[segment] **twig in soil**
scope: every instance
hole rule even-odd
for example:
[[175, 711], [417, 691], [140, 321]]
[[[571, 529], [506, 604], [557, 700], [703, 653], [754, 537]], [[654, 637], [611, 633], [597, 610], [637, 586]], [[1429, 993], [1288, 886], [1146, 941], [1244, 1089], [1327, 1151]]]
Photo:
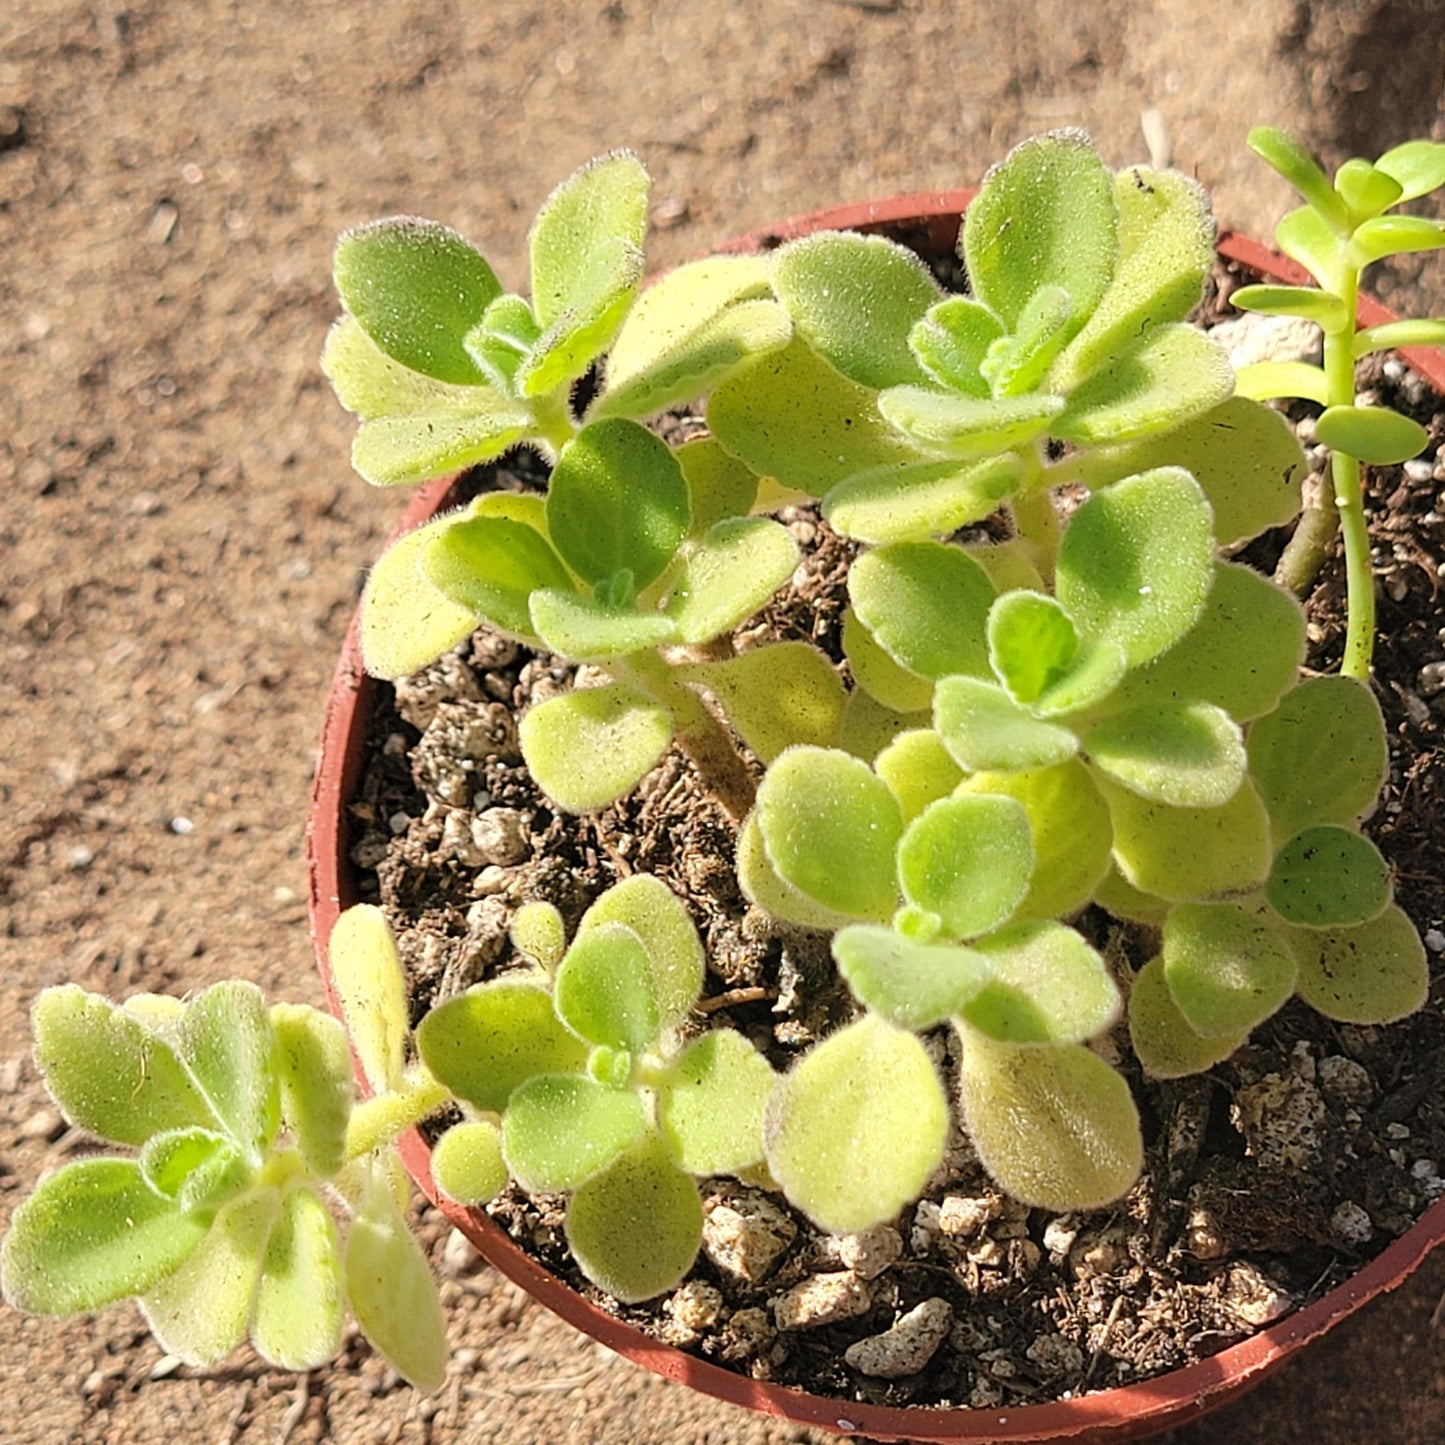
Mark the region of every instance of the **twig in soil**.
[[1104, 1354], [1114, 1327], [1122, 1310], [1125, 1297], [1121, 1294], [1115, 1297], [1098, 1342], [1084, 1375], [1082, 1384], [1086, 1386], [1093, 1376], [1098, 1365]]
[[224, 1431], [221, 1437], [221, 1445], [232, 1445], [240, 1438], [251, 1403], [252, 1384], [248, 1381], [244, 1381], [241, 1386], [240, 1399], [228, 1417]]
[[493, 1390], [478, 1386], [464, 1386], [462, 1392], [468, 1399], [481, 1398], [496, 1400], [514, 1399], [537, 1394], [563, 1393], [582, 1387], [598, 1377], [606, 1367], [600, 1364], [578, 1375], [506, 1387], [499, 1390]]
[[292, 1403], [288, 1408], [281, 1421], [276, 1438], [276, 1445], [286, 1445], [292, 1432], [304, 1417], [310, 1402], [309, 1386], [311, 1377], [309, 1372], [303, 1372], [298, 1378]]
[[702, 999], [695, 1007], [696, 1012], [707, 1015], [728, 1007], [767, 1000], [776, 1000], [779, 996], [779, 991], [761, 986], [744, 986], [730, 990], [718, 995]]

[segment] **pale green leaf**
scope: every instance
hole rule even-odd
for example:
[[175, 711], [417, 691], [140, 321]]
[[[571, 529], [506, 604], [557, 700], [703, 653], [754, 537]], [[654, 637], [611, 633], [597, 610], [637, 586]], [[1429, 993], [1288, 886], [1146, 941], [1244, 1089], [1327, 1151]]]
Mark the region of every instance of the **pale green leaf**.
[[629, 607], [618, 608], [568, 590], [542, 589], [530, 594], [531, 628], [551, 653], [573, 660], [603, 662], [660, 646], [679, 639], [676, 623], [665, 615]]
[[1170, 906], [1168, 901], [1137, 889], [1124, 878], [1115, 867], [1111, 867], [1094, 891], [1094, 902], [1118, 918], [1140, 923], [1153, 928], [1161, 926]]
[[1355, 157], [1345, 161], [1335, 172], [1334, 188], [1346, 206], [1352, 220], [1358, 221], [1379, 215], [1402, 200], [1403, 188], [1399, 182], [1363, 158]]
[[988, 398], [992, 392], [980, 369], [991, 345], [1004, 336], [1003, 324], [988, 308], [969, 297], [950, 296], [932, 306], [909, 334], [909, 345], [919, 363], [932, 378], [945, 387], [981, 398]]
[[1302, 144], [1283, 130], [1269, 126], [1256, 126], [1250, 130], [1247, 139], [1249, 147], [1294, 187], [1326, 224], [1341, 234], [1348, 229], [1348, 220], [1343, 203], [1318, 164]]
[[350, 448], [352, 465], [365, 480], [377, 486], [408, 485], [456, 472], [497, 458], [529, 433], [532, 421], [529, 411], [497, 393], [481, 390], [465, 414], [430, 412], [418, 415], [390, 416], [363, 421]]
[[585, 1067], [589, 1049], [557, 1019], [550, 993], [536, 984], [503, 978], [479, 985], [431, 1010], [417, 1028], [417, 1050], [428, 1070], [456, 1096], [481, 1111], [501, 1114], [517, 1086], [537, 1075], [578, 1072]]
[[32, 1313], [66, 1315], [96, 1310], [117, 1300], [142, 1293], [181, 1265], [199, 1245], [211, 1221], [207, 1216], [184, 1213], [172, 1201], [148, 1187], [135, 1160], [98, 1158], [73, 1162], [45, 1178], [13, 1214], [0, 1257], [4, 1296], [12, 1306]]
[[1429, 435], [1420, 424], [1387, 408], [1349, 405], [1328, 407], [1316, 421], [1316, 442], [1372, 465], [1389, 465], [1411, 459], [1424, 451], [1429, 443]]
[[942, 1159], [950, 1115], [943, 1087], [924, 1047], [914, 1035], [875, 1016], [868, 1016], [834, 1033], [803, 1056], [779, 1082], [769, 1102], [764, 1125], [768, 1167], [789, 1200], [822, 1228], [838, 1233], [857, 1232], [894, 1218], [902, 1207], [916, 1198]]
[[430, 1161], [433, 1179], [438, 1189], [448, 1197], [465, 1206], [479, 1207], [491, 1201], [507, 1185], [510, 1175], [502, 1153], [501, 1133], [497, 1124], [491, 1121], [471, 1121], [454, 1125], [443, 1134], [434, 1147]]
[[608, 1166], [642, 1138], [646, 1125], [641, 1099], [634, 1090], [604, 1085], [585, 1075], [541, 1075], [529, 1079], [513, 1091], [503, 1119], [502, 1148], [511, 1173], [529, 1192], [562, 1191], [576, 1188]]
[[1346, 238], [1342, 233], [1332, 228], [1312, 206], [1304, 206], [1286, 214], [1276, 226], [1276, 244], [1283, 253], [1303, 266], [1320, 284], [1336, 294], [1341, 294], [1349, 283], [1349, 275], [1358, 268], [1349, 262]]
[[[1301, 361], [1261, 361], [1247, 364], [1236, 368], [1236, 402], [1243, 399], [1259, 402], [1280, 398], [1298, 398], [1313, 401], [1323, 407], [1329, 404], [1330, 380], [1321, 366]], [[1364, 355], [1364, 350], [1357, 350], [1355, 355]]]
[[799, 549], [787, 529], [768, 518], [738, 518], [721, 520], [690, 551], [666, 608], [682, 643], [690, 645], [703, 644], [730, 632], [765, 604], [794, 571], [799, 558]]
[[343, 1024], [317, 1010], [303, 1005], [275, 1004], [271, 1011], [277, 1042], [276, 1060], [283, 1116], [309, 1168], [322, 1179], [334, 1177], [344, 1162], [345, 1138], [354, 1096], [349, 1042]]
[[988, 614], [987, 631], [990, 667], [1015, 701], [1026, 705], [1036, 703], [1045, 690], [1071, 666], [1080, 644], [1074, 625], [1057, 601], [1045, 595], [1021, 590], [1004, 594], [994, 602]]
[[1192, 1031], [1209, 1039], [1237, 1040], [1278, 1010], [1294, 992], [1298, 970], [1295, 956], [1282, 934], [1261, 914], [1243, 906], [1182, 904], [1172, 908], [1163, 926], [1161, 962], [1169, 994]]
[[1246, 773], [1246, 753], [1240, 729], [1225, 711], [1206, 702], [1146, 702], [1134, 705], [1099, 722], [1084, 734], [1084, 753], [1095, 768], [1142, 797], [1180, 808], [1212, 808], [1224, 805], [1238, 789]]
[[1043, 286], [1033, 294], [1020, 315], [1014, 333], [991, 344], [980, 368], [995, 398], [1018, 396], [1034, 390], [1041, 382], [1070, 334], [1078, 328], [1069, 326], [1073, 315], [1071, 298], [1060, 286]]
[[638, 1054], [655, 1042], [661, 1022], [656, 978], [648, 950], [635, 931], [619, 922], [601, 922], [577, 936], [561, 964], [553, 986], [556, 1011], [564, 1023], [588, 1043]]
[[142, 1022], [105, 999], [69, 984], [45, 988], [37, 998], [32, 1015], [36, 1061], [49, 1091], [69, 1120], [102, 1138], [138, 1146], [154, 1133], [191, 1126], [214, 1127], [218, 1122], [205, 1097], [169, 1044]]
[[519, 953], [549, 976], [553, 975], [565, 951], [566, 943], [565, 925], [559, 910], [549, 902], [534, 900], [522, 904], [514, 914], [509, 930], [509, 940]]
[[1437, 250], [1445, 246], [1445, 223], [1432, 218], [1412, 216], [1382, 216], [1364, 222], [1354, 230], [1349, 243], [1349, 254], [1356, 265], [1362, 267], [1398, 254]]
[[872, 760], [904, 731], [927, 727], [932, 723], [929, 711], [898, 711], [887, 708], [860, 687], [853, 690], [846, 698], [837, 745], [847, 753], [867, 761]]
[[763, 1113], [776, 1077], [766, 1058], [742, 1035], [730, 1029], [716, 1029], [691, 1042], [670, 1064], [658, 1090], [658, 1124], [678, 1167], [695, 1176], [734, 1174], [763, 1160]]
[[636, 1303], [672, 1289], [686, 1276], [696, 1258], [702, 1235], [702, 1211], [696, 1183], [672, 1162], [660, 1138], [650, 1133], [639, 1145], [582, 1186], [569, 1201], [565, 1223], [567, 1241], [574, 1259], [590, 1281], [623, 1303]]
[[747, 516], [758, 501], [759, 479], [745, 464], [729, 454], [713, 437], [696, 437], [673, 448], [687, 485], [690, 499], [690, 537], [701, 538], [717, 523], [730, 518]]
[[1278, 852], [1265, 890], [1269, 903], [1287, 922], [1306, 928], [1324, 929], [1361, 924], [1378, 915], [1392, 902], [1393, 888], [1389, 866], [1375, 845], [1354, 830], [1334, 823], [1307, 827], [1288, 841]]
[[933, 729], [916, 729], [902, 733], [878, 754], [874, 764], [875, 771], [887, 784], [899, 803], [905, 825], [920, 815], [928, 805], [949, 795], [964, 780], [962, 771], [947, 750], [938, 734]]
[[926, 1030], [961, 1012], [989, 979], [989, 967], [983, 956], [971, 948], [947, 944], [920, 943], [891, 928], [853, 924], [840, 930], [833, 938], [832, 951], [840, 973], [857, 1000], [868, 1010], [897, 1026], [914, 1032]]
[[1155, 957], [1135, 977], [1128, 1001], [1131, 1046], [1148, 1076], [1160, 1079], [1178, 1078], [1204, 1071], [1230, 1057], [1248, 1039], [1247, 1031], [1228, 1036], [1207, 1037], [1194, 1030], [1178, 1008], [1165, 978], [1163, 957]]
[[[1445, 346], [1445, 317], [1407, 319], [1384, 323], [1361, 330], [1355, 334], [1353, 353], [1356, 358], [1384, 349], [1418, 346]], [[1325, 397], [1314, 398], [1323, 402]]]
[[1424, 947], [1413, 922], [1394, 904], [1365, 924], [1322, 932], [1292, 933], [1300, 957], [1299, 995], [1319, 1012], [1336, 1021], [1365, 1024], [1387, 1024], [1407, 1016], [1423, 1006], [1428, 996], [1429, 968]]
[[1052, 423], [1066, 409], [1063, 399], [1046, 393], [1011, 397], [982, 398], [915, 385], [898, 385], [878, 394], [878, 410], [902, 434], [927, 450], [957, 460], [976, 460], [1021, 447], [1052, 429]]
[[933, 682], [902, 666], [885, 651], [858, 617], [855, 609], [850, 606], [843, 613], [842, 644], [855, 683], [884, 707], [899, 713], [922, 711], [931, 707], [934, 688]]
[[858, 472], [831, 488], [822, 499], [824, 518], [842, 535], [878, 544], [945, 535], [992, 515], [1017, 488], [1022, 478], [1022, 463], [1012, 453], [978, 462], [927, 459], [895, 463]]
[[519, 735], [525, 760], [539, 786], [564, 810], [578, 813], [598, 810], [630, 790], [660, 760], [672, 737], [672, 718], [665, 708], [643, 693], [620, 683], [597, 688], [578, 690], [535, 705], [519, 722]]
[[971, 677], [945, 677], [935, 689], [934, 724], [950, 754], [966, 772], [988, 771], [1012, 772], [1044, 768], [1066, 761], [1078, 750], [1078, 738], [1068, 728], [1038, 719], [1010, 698], [1001, 686]]
[[1023, 1204], [1055, 1210], [1097, 1209], [1116, 1201], [1132, 1187], [1142, 1166], [1142, 1141], [1138, 1114], [1126, 1081], [1088, 1048], [1078, 1044], [1055, 1047], [1030, 1047], [994, 1042], [971, 1030], [965, 1032], [961, 1082], [962, 1110], [967, 1131], [986, 1169], [1005, 1191]]
[[1316, 323], [1327, 333], [1338, 333], [1350, 327], [1353, 318], [1341, 298], [1318, 288], [1277, 284], [1253, 284], [1242, 287], [1230, 294], [1230, 304], [1242, 310], [1273, 316], [1281, 315], [1299, 317]]
[[833, 931], [851, 922], [848, 915], [825, 907], [781, 878], [769, 860], [755, 809], [743, 823], [739, 833], [736, 858], [736, 868], [739, 886], [745, 897], [769, 915], [788, 923], [819, 931]]
[[176, 1031], [175, 1050], [202, 1089], [222, 1126], [256, 1165], [276, 1135], [280, 1119], [280, 1096], [275, 1057], [276, 1041], [270, 1014], [259, 987], [240, 980], [228, 980], [206, 988], [188, 1003]]
[[1401, 201], [1408, 201], [1427, 194], [1445, 184], [1445, 143], [1420, 139], [1406, 142], [1389, 150], [1375, 162], [1375, 168], [1396, 180], [1402, 188]]
[[194, 1128], [154, 1134], [144, 1143], [139, 1157], [142, 1173], [150, 1187], [174, 1200], [183, 1211], [208, 1212], [245, 1191], [253, 1182], [256, 1164], [244, 1156], [239, 1146], [225, 1136], [208, 1130]]
[[402, 1086], [409, 1021], [406, 984], [395, 942], [383, 911], [375, 905], [357, 904], [343, 911], [334, 925], [327, 946], [334, 988], [363, 1074], [374, 1095], [396, 1090]]

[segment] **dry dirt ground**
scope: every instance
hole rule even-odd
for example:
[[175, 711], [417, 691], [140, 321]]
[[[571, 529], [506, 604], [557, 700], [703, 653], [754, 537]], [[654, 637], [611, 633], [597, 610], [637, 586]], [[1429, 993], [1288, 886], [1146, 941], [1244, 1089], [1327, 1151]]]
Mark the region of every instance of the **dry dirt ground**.
[[[187, 990], [235, 974], [297, 999], [319, 1002], [305, 922], [301, 828], [324, 692], [362, 571], [401, 505], [348, 473], [349, 428], [315, 363], [333, 309], [328, 252], [341, 226], [403, 209], [460, 227], [519, 285], [525, 223], [552, 184], [594, 152], [625, 143], [640, 151], [655, 175], [656, 266], [768, 221], [849, 198], [966, 183], [1017, 139], [1050, 125], [1083, 124], [1117, 165], [1143, 156], [1145, 113], [1180, 165], [1213, 187], [1223, 221], [1266, 233], [1287, 199], [1242, 146], [1255, 120], [1295, 127], [1331, 161], [1441, 129], [1445, 36], [1440, 0], [1255, 0], [1248, 25], [1196, 0], [1097, 0], [688, 0], [653, 7], [640, 0], [353, 0], [343, 5], [231, 0], [8, 0], [0, 9], [0, 930], [0, 1219], [67, 1146], [27, 1057], [26, 1013], [38, 988], [66, 978], [108, 991]], [[359, 1341], [333, 1367], [297, 1379], [242, 1356], [211, 1376], [166, 1367], [129, 1306], [68, 1324], [0, 1314], [0, 1436], [23, 1445], [77, 1441], [612, 1442], [782, 1442], [816, 1437], [691, 1397], [579, 1341], [443, 1237], [433, 1220], [427, 1233], [452, 1306], [453, 1380], [431, 1401], [395, 1384]], [[1439, 1320], [1445, 1257], [1232, 1410], [1169, 1437], [1177, 1445], [1422, 1445], [1445, 1438], [1445, 1336]], [[1383, 279], [1386, 297], [1442, 308], [1445, 266]]]

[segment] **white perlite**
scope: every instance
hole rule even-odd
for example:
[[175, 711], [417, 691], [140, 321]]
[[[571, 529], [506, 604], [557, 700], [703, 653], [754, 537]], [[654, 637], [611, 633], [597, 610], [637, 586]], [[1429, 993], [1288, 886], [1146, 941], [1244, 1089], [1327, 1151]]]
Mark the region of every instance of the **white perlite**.
[[1333, 1210], [1330, 1220], [1330, 1228], [1333, 1235], [1346, 1245], [1362, 1245], [1368, 1243], [1373, 1234], [1373, 1226], [1369, 1215], [1363, 1207], [1351, 1200], [1345, 1200]]
[[988, 1196], [973, 1197], [950, 1195], [943, 1199], [940, 1206], [939, 1227], [944, 1234], [953, 1237], [967, 1237], [977, 1234], [986, 1224], [1000, 1214], [999, 1201]]
[[470, 832], [479, 863], [501, 866], [514, 866], [530, 857], [531, 848], [523, 815], [517, 810], [507, 807], [493, 807], [479, 814], [472, 820]]
[[1280, 1317], [1292, 1308], [1293, 1301], [1289, 1293], [1264, 1276], [1250, 1264], [1240, 1263], [1231, 1267], [1225, 1276], [1222, 1303], [1233, 1315], [1247, 1325], [1261, 1327]]
[[862, 1278], [868, 1280], [875, 1278], [901, 1257], [903, 1250], [902, 1238], [896, 1229], [884, 1223], [857, 1234], [843, 1236], [838, 1243], [838, 1257], [844, 1265]]
[[737, 1190], [724, 1197], [712, 1197], [704, 1203], [703, 1250], [717, 1268], [738, 1281], [751, 1284], [759, 1283], [768, 1276], [796, 1237], [796, 1227], [788, 1216], [759, 1191]]
[[1272, 316], [1251, 313], [1224, 321], [1211, 329], [1210, 339], [1225, 349], [1234, 368], [1265, 361], [1302, 361], [1319, 363], [1322, 353], [1322, 334], [1319, 325], [1298, 317]]
[[867, 1312], [872, 1302], [868, 1284], [851, 1271], [811, 1276], [778, 1296], [772, 1303], [777, 1328], [782, 1331], [809, 1329], [857, 1317]]
[[1327, 1114], [1324, 1099], [1312, 1083], [1293, 1072], [1285, 1075], [1269, 1074], [1239, 1093], [1231, 1110], [1231, 1119], [1246, 1139], [1249, 1153], [1265, 1167], [1307, 1169], [1317, 1160], [1320, 1148], [1319, 1129]]
[[953, 1309], [945, 1299], [935, 1297], [925, 1300], [902, 1316], [888, 1330], [855, 1343], [845, 1351], [845, 1361], [860, 1373], [878, 1378], [893, 1379], [914, 1375], [925, 1367], [949, 1332], [953, 1321]]

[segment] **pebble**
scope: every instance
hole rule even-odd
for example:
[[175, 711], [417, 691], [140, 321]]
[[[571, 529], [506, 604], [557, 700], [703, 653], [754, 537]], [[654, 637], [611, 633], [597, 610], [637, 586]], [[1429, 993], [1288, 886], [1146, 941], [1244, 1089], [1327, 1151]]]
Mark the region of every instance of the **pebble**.
[[1324, 1099], [1314, 1084], [1294, 1073], [1282, 1076], [1272, 1073], [1239, 1092], [1231, 1109], [1231, 1120], [1245, 1137], [1249, 1153], [1260, 1161], [1262, 1167], [1307, 1169], [1319, 1156], [1320, 1142], [1318, 1130], [1326, 1114]]
[[1190, 1211], [1186, 1231], [1187, 1249], [1194, 1258], [1205, 1260], [1220, 1258], [1229, 1253], [1230, 1245], [1221, 1228], [1217, 1217], [1212, 1210], [1204, 1206], [1197, 1206]]
[[714, 1196], [705, 1203], [702, 1249], [714, 1265], [725, 1274], [743, 1283], [758, 1284], [770, 1274], [796, 1238], [796, 1227], [786, 1213], [759, 1191], [741, 1189], [732, 1191], [725, 1197]]
[[759, 1307], [750, 1307], [732, 1312], [723, 1330], [720, 1358], [727, 1362], [737, 1362], [757, 1355], [772, 1341], [775, 1331], [766, 1311]]
[[1437, 928], [1428, 929], [1424, 936], [1424, 943], [1430, 951], [1437, 954], [1445, 951], [1445, 933]]
[[903, 1242], [899, 1231], [884, 1223], [861, 1233], [841, 1237], [837, 1252], [842, 1263], [860, 1277], [866, 1280], [874, 1279], [900, 1258], [903, 1252]]
[[1319, 1087], [1327, 1100], [1341, 1109], [1362, 1109], [1368, 1106], [1373, 1097], [1373, 1086], [1368, 1070], [1356, 1061], [1341, 1055], [1333, 1055], [1322, 1059], [1318, 1066]]
[[860, 1316], [868, 1311], [872, 1302], [868, 1284], [850, 1271], [811, 1276], [778, 1296], [772, 1303], [775, 1324], [780, 1331], [811, 1329]]
[[1445, 691], [1445, 661], [1436, 661], [1424, 665], [1420, 670], [1418, 676], [1418, 687], [1423, 696], [1434, 696]]
[[480, 863], [506, 867], [517, 865], [531, 856], [531, 850], [524, 815], [515, 809], [507, 807], [487, 808], [471, 822], [471, 835]]
[[1028, 1359], [1034, 1363], [1045, 1376], [1077, 1376], [1083, 1370], [1084, 1358], [1082, 1350], [1078, 1344], [1056, 1333], [1041, 1335], [1031, 1343], [1025, 1352]]
[[1355, 1246], [1368, 1243], [1373, 1234], [1373, 1226], [1369, 1215], [1363, 1207], [1351, 1200], [1345, 1200], [1334, 1209], [1330, 1218], [1330, 1228], [1335, 1237], [1346, 1245]]
[[1416, 483], [1426, 483], [1434, 480], [1435, 462], [1431, 459], [1422, 457], [1408, 460], [1404, 463], [1403, 470], [1406, 477], [1409, 481]]
[[58, 1138], [65, 1132], [66, 1126], [65, 1120], [58, 1110], [46, 1106], [31, 1114], [20, 1126], [18, 1132], [20, 1139], [28, 1141], [53, 1141]]
[[453, 1229], [448, 1235], [442, 1247], [440, 1266], [442, 1274], [452, 1277], [458, 1277], [470, 1273], [480, 1258], [479, 1253], [470, 1241], [459, 1230]]
[[1224, 321], [1211, 329], [1209, 338], [1227, 351], [1232, 365], [1236, 368], [1263, 361], [1294, 361], [1319, 362], [1322, 354], [1322, 334], [1318, 325], [1296, 317], [1263, 315], [1251, 313]]
[[1070, 1253], [1077, 1239], [1080, 1229], [1079, 1222], [1066, 1214], [1051, 1219], [1045, 1227], [1043, 1235], [1043, 1245], [1054, 1262], [1058, 1263]]
[[939, 1208], [939, 1228], [944, 1235], [955, 1237], [968, 1237], [978, 1233], [988, 1222], [999, 1214], [999, 1200], [989, 1196], [972, 1197], [949, 1195], [944, 1198]]
[[953, 1307], [943, 1298], [934, 1297], [925, 1300], [902, 1316], [887, 1330], [854, 1343], [844, 1352], [845, 1361], [860, 1373], [878, 1378], [895, 1379], [917, 1374], [926, 1366], [948, 1334], [953, 1321]]
[[1239, 1263], [1230, 1268], [1224, 1279], [1223, 1303], [1227, 1309], [1244, 1323], [1256, 1327], [1261, 1327], [1280, 1317], [1293, 1307], [1292, 1297], [1248, 1263]]
[[721, 1316], [724, 1302], [722, 1294], [717, 1288], [703, 1281], [693, 1279], [680, 1287], [667, 1303], [666, 1308], [676, 1321], [690, 1331], [700, 1332], [713, 1326]]

